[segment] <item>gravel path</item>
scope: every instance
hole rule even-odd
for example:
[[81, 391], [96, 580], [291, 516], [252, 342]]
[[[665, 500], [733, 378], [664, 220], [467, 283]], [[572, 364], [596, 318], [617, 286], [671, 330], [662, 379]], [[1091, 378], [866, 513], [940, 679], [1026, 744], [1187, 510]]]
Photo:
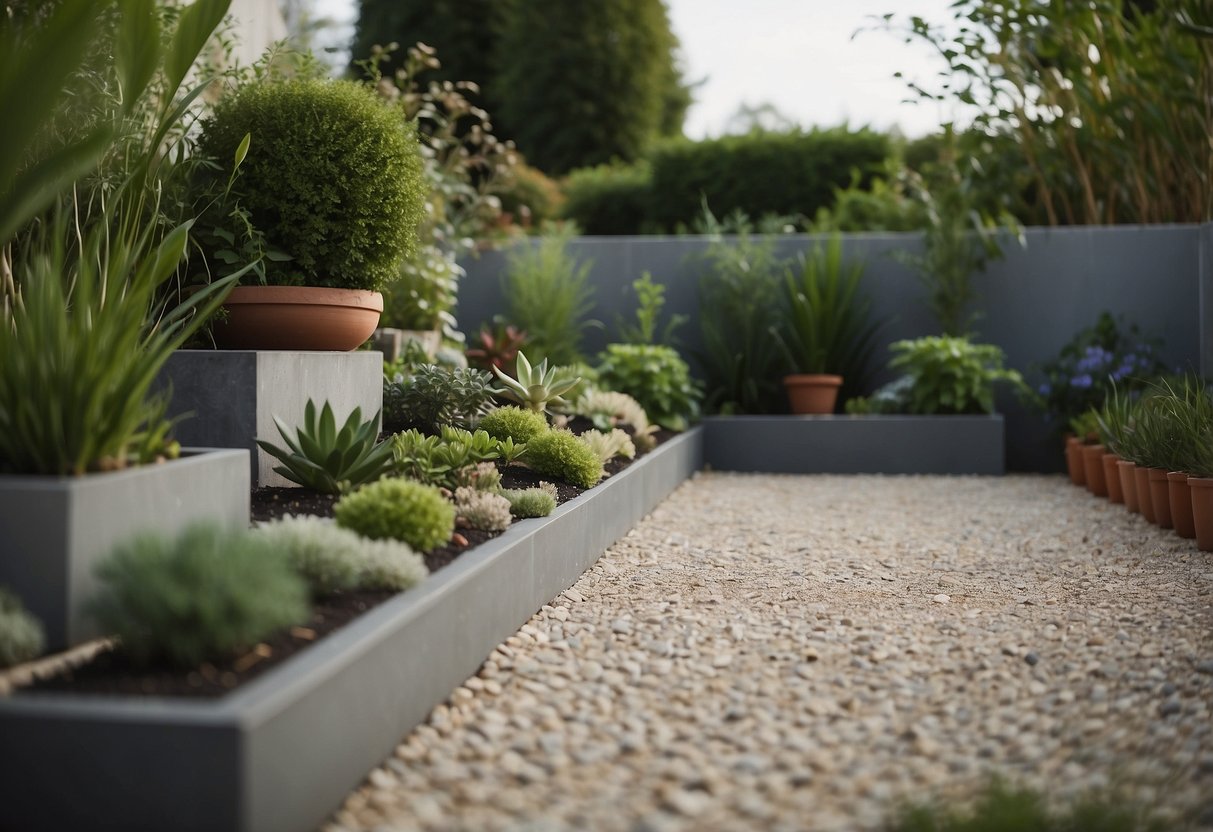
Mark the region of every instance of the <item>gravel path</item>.
[[1206, 824], [1213, 816], [1213, 557], [1068, 483], [1062, 478], [794, 477], [715, 474], [698, 475], [606, 554], [575, 586], [540, 611], [352, 793], [325, 830], [561, 830], [860, 829], [877, 827], [900, 800], [971, 792], [996, 772], [1059, 797], [1111, 784], [1171, 812], [1203, 806]]

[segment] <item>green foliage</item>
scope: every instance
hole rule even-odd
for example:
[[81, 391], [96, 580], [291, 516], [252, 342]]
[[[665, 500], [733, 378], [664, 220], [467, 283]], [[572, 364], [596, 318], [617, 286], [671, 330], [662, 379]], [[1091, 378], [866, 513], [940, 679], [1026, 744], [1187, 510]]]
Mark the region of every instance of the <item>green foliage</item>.
[[493, 187], [492, 192], [500, 201], [502, 214], [507, 215], [516, 224], [524, 228], [542, 228], [549, 222], [555, 220], [561, 212], [563, 195], [558, 184], [537, 169], [520, 162], [512, 168], [508, 176], [500, 177]]
[[996, 780], [982, 792], [974, 805], [966, 810], [953, 809], [940, 805], [921, 804], [904, 808], [888, 826], [894, 832], [1159, 832], [1170, 827], [1164, 822], [1152, 819], [1146, 810], [1110, 795], [1090, 794], [1059, 810], [1051, 810], [1042, 794], [1025, 789], [1012, 788]]
[[732, 241], [724, 240], [714, 216], [704, 210], [712, 241], [707, 251], [699, 286], [699, 321], [703, 346], [696, 356], [705, 379], [705, 404], [710, 411], [727, 414], [758, 413], [776, 413], [786, 409], [786, 401], [779, 380], [782, 358], [777, 344], [770, 334], [770, 323], [777, 319], [780, 302], [780, 276], [784, 267], [776, 255], [770, 237], [758, 240], [744, 233]]
[[195, 525], [173, 540], [149, 534], [118, 547], [96, 570], [103, 590], [93, 600], [91, 609], [104, 631], [116, 635], [123, 651], [140, 664], [163, 662], [184, 667], [227, 656], [308, 617], [307, 585], [293, 570], [288, 559], [268, 542], [248, 532], [228, 532], [209, 525]]
[[907, 195], [901, 181], [904, 177], [874, 178], [864, 187], [857, 176], [847, 188], [835, 188], [832, 205], [818, 209], [812, 223], [813, 230], [819, 232], [838, 232], [847, 233], [881, 231], [904, 232], [924, 229], [928, 223], [922, 202]]
[[25, 609], [16, 595], [0, 586], [0, 669], [32, 660], [41, 654], [45, 646], [45, 637], [41, 623]]
[[1099, 413], [1095, 409], [1091, 409], [1070, 420], [1069, 425], [1071, 432], [1085, 441], [1094, 441], [1099, 435]]
[[511, 524], [510, 502], [504, 497], [494, 492], [467, 487], [460, 487], [454, 491], [454, 501], [458, 525], [485, 531], [504, 531]]
[[512, 441], [501, 443], [479, 428], [474, 433], [444, 425], [439, 436], [425, 435], [414, 429], [397, 433], [391, 440], [395, 471], [399, 474], [423, 483], [452, 489], [459, 485], [465, 469], [500, 457], [507, 452], [515, 458], [519, 455], [518, 448], [525, 450], [525, 446], [515, 446]]
[[507, 406], [493, 409], [481, 419], [479, 428], [499, 440], [511, 439], [517, 443], [528, 443], [536, 436], [547, 431], [549, 427], [546, 419], [541, 412], [514, 406]]
[[499, 104], [499, 118], [530, 163], [554, 176], [575, 168], [609, 162], [613, 159], [634, 160], [660, 135], [678, 135], [689, 100], [673, 62], [677, 45], [662, 0], [616, 0], [610, 3], [566, 3], [561, 0], [533, 0], [514, 4], [508, 15], [498, 46], [498, 74], [486, 85]]
[[564, 201], [560, 216], [573, 222], [588, 235], [634, 235], [643, 233], [651, 199], [652, 176], [650, 166], [643, 160], [634, 164], [610, 163], [571, 171], [563, 183]]
[[392, 540], [370, 540], [322, 518], [304, 515], [288, 517], [258, 526], [253, 533], [258, 538], [269, 542], [275, 550], [284, 553], [297, 573], [307, 582], [314, 597], [321, 597], [346, 589], [379, 589], [402, 590], [417, 583], [428, 574], [423, 559], [404, 543]]
[[389, 381], [385, 380], [384, 399], [384, 424], [386, 430], [393, 432], [414, 427], [428, 434], [437, 434], [444, 425], [466, 428], [473, 428], [492, 403], [493, 390], [490, 374], [471, 368], [447, 368], [436, 365], [424, 365], [415, 369], [410, 377], [399, 376]]
[[609, 431], [620, 425], [626, 425], [631, 428], [633, 441], [637, 449], [644, 451], [652, 450], [656, 443], [652, 435], [656, 430], [656, 426], [650, 424], [645, 410], [636, 399], [624, 393], [595, 390], [587, 393], [579, 398], [573, 406], [573, 412], [592, 421], [596, 429], [603, 431]]
[[917, 414], [953, 414], [990, 413], [994, 412], [993, 389], [996, 382], [1006, 382], [1016, 386], [1023, 386], [1019, 372], [1003, 368], [1004, 357], [1001, 348], [988, 344], [974, 344], [964, 338], [929, 337], [895, 342], [889, 347], [895, 355], [888, 365], [891, 369], [903, 372], [912, 379], [908, 413]]
[[1213, 401], [1205, 382], [1198, 377], [1186, 376], [1173, 379], [1161, 379], [1153, 383], [1132, 407], [1128, 423], [1124, 427], [1120, 439], [1121, 455], [1141, 466], [1169, 471], [1186, 471], [1196, 476], [1207, 476], [1213, 465]]
[[560, 429], [549, 431], [536, 437], [528, 443], [527, 463], [538, 475], [561, 480], [585, 488], [594, 487], [603, 476], [603, 464], [594, 451], [568, 430]]
[[650, 419], [663, 427], [678, 431], [686, 430], [690, 423], [698, 419], [700, 412], [700, 393], [697, 384], [691, 379], [688, 366], [673, 348], [648, 344], [609, 344], [600, 358], [599, 370], [600, 382], [606, 388], [626, 392], [639, 402]]
[[280, 434], [287, 444], [287, 449], [280, 448], [264, 440], [257, 440], [258, 446], [282, 462], [273, 470], [292, 481], [319, 492], [337, 494], [379, 478], [390, 468], [392, 459], [391, 446], [378, 442], [379, 414], [364, 423], [360, 407], [355, 407], [339, 430], [331, 407], [326, 400], [318, 418], [314, 403], [310, 398], [305, 407], [303, 425], [295, 430], [293, 439], [290, 430], [276, 415], [274, 420]]
[[385, 478], [341, 498], [335, 506], [334, 514], [338, 525], [375, 540], [390, 539], [404, 542], [420, 553], [448, 543], [454, 530], [455, 512], [453, 505], [445, 499], [438, 488], [405, 479]]
[[509, 502], [511, 514], [517, 519], [543, 517], [548, 516], [554, 509], [556, 505], [556, 489], [549, 483], [541, 483], [540, 487], [517, 490], [506, 490], [501, 493]]
[[568, 403], [560, 396], [575, 386], [579, 378], [556, 380], [556, 367], [549, 368], [546, 358], [533, 368], [525, 354], [520, 351], [516, 359], [516, 380], [494, 366], [493, 371], [504, 386], [494, 392], [516, 402], [537, 413], [542, 414], [550, 407], [562, 406]]
[[502, 480], [500, 471], [495, 463], [486, 461], [467, 466], [457, 471], [454, 484], [456, 488], [464, 487], [486, 492], [500, 493], [502, 489]]
[[253, 137], [235, 192], [271, 245], [289, 254], [294, 260], [267, 267], [268, 282], [379, 290], [396, 278], [401, 261], [415, 250], [425, 193], [421, 158], [413, 127], [402, 124], [399, 114], [364, 86], [346, 81], [289, 80], [255, 82], [241, 87], [217, 104], [213, 116], [205, 122], [199, 142], [200, 151], [217, 159], [230, 159], [247, 134]]
[[813, 217], [820, 208], [832, 205], [835, 189], [850, 185], [855, 170], [861, 188], [869, 183], [891, 152], [887, 137], [864, 128], [856, 131], [840, 127], [831, 129], [780, 133], [759, 132], [694, 142], [682, 141], [667, 143], [655, 148], [649, 157], [652, 170], [650, 220], [659, 227], [669, 229], [692, 222], [699, 214], [703, 198], [719, 213], [728, 214], [738, 210], [755, 217], [770, 213]]
[[793, 372], [842, 375], [844, 383], [839, 395], [846, 398], [866, 388], [870, 361], [876, 345], [875, 337], [881, 323], [872, 319], [870, 298], [859, 293], [864, 266], [858, 262], [844, 262], [842, 236], [835, 233], [830, 235], [825, 246], [818, 244], [801, 260], [799, 277], [791, 268], [786, 271], [784, 285], [785, 293], [782, 319], [775, 325], [775, 334], [783, 347]]
[[1114, 386], [1129, 394], [1144, 390], [1152, 379], [1165, 373], [1167, 368], [1158, 356], [1159, 340], [1145, 337], [1136, 325], [1125, 326], [1123, 321], [1119, 323], [1105, 311], [1092, 326], [1081, 331], [1062, 347], [1057, 357], [1038, 367], [1044, 379], [1037, 388], [1035, 402], [1045, 411], [1046, 417], [1059, 432], [1074, 417], [1093, 408], [1100, 408]]
[[672, 316], [659, 336], [658, 331], [658, 324], [665, 301], [665, 285], [652, 281], [652, 275], [646, 271], [641, 278], [632, 282], [632, 287], [637, 297], [636, 324], [633, 326], [621, 321], [617, 327], [621, 339], [625, 342], [636, 344], [672, 343], [674, 330], [688, 320], [687, 316], [679, 314]]
[[[1096, 412], [1097, 430], [1100, 442], [1111, 452], [1117, 454], [1123, 458], [1128, 458], [1124, 453], [1126, 437], [1135, 420], [1135, 413], [1137, 406], [1137, 397], [1121, 392], [1114, 383], [1101, 409]], [[1079, 436], [1085, 435], [1075, 433]]]
[[579, 437], [596, 455], [604, 464], [617, 456], [630, 460], [635, 457], [636, 449], [631, 437], [625, 430], [614, 428], [607, 432], [592, 430], [583, 432]]
[[531, 353], [556, 364], [568, 364], [581, 360], [580, 346], [583, 330], [599, 324], [586, 319], [594, 306], [593, 289], [589, 282], [590, 261], [579, 263], [565, 250], [569, 236], [567, 232], [546, 234], [538, 243], [522, 242], [509, 251], [503, 283], [508, 321], [527, 332]]

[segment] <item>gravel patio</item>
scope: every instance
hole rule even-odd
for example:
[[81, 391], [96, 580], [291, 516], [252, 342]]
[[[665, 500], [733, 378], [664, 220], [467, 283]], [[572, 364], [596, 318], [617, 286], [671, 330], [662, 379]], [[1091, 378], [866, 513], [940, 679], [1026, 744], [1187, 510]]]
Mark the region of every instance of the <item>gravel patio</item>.
[[1194, 811], [1213, 826], [1213, 556], [1054, 476], [962, 477], [784, 476], [701, 473], [675, 493], [577, 582], [507, 641], [347, 799], [325, 830], [510, 830], [847, 829], [879, 827], [903, 800], [972, 793], [996, 773], [1059, 798], [1111, 785], [1172, 815]]

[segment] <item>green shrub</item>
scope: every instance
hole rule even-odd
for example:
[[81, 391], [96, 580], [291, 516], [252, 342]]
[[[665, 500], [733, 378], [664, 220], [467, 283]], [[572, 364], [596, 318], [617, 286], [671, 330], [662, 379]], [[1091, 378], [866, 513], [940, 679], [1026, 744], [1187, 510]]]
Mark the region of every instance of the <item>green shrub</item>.
[[246, 134], [253, 137], [234, 192], [270, 245], [287, 253], [293, 259], [266, 267], [269, 282], [379, 290], [396, 278], [401, 260], [415, 249], [426, 189], [415, 130], [404, 126], [398, 113], [366, 86], [346, 81], [289, 80], [248, 84], [217, 103], [213, 116], [204, 123], [199, 143], [200, 152], [215, 159], [232, 159]]
[[697, 384], [691, 379], [688, 366], [675, 350], [669, 347], [646, 344], [609, 344], [600, 359], [598, 368], [601, 385], [609, 389], [626, 392], [640, 403], [651, 420], [668, 429], [682, 431], [698, 418], [700, 411], [700, 393]]
[[314, 596], [321, 597], [342, 589], [405, 589], [428, 574], [423, 561], [407, 544], [396, 541], [373, 541], [322, 518], [310, 516], [292, 516], [258, 526], [253, 533], [287, 556], [295, 569], [307, 582]]
[[527, 443], [536, 436], [548, 430], [549, 426], [543, 414], [532, 410], [511, 405], [498, 408], [487, 413], [480, 421], [479, 428], [500, 441], [509, 438], [518, 443]]
[[282, 449], [264, 440], [257, 440], [257, 445], [283, 463], [272, 470], [305, 487], [324, 493], [336, 494], [381, 477], [392, 465], [392, 450], [390, 444], [378, 442], [379, 413], [367, 422], [362, 420], [360, 407], [355, 407], [339, 431], [331, 407], [326, 400], [318, 418], [313, 400], [309, 399], [305, 407], [304, 424], [292, 433], [280, 419], [273, 417], [277, 428], [289, 449]]
[[467, 368], [448, 368], [436, 365], [421, 365], [408, 377], [401, 375], [384, 382], [384, 429], [391, 432], [414, 428], [428, 434], [437, 434], [443, 425], [472, 429], [489, 407], [493, 396], [492, 377], [483, 371]]
[[587, 318], [594, 306], [592, 286], [589, 281], [590, 262], [579, 262], [568, 253], [566, 247], [571, 231], [547, 234], [537, 242], [525, 241], [519, 243], [508, 253], [503, 285], [509, 322], [526, 331], [530, 355], [557, 365], [569, 364], [581, 360], [580, 346], [583, 330], [596, 324]]
[[833, 231], [848, 233], [879, 231], [905, 232], [923, 229], [927, 224], [926, 212], [921, 202], [908, 196], [896, 180], [891, 184], [884, 179], [873, 179], [867, 187], [854, 183], [847, 187], [835, 190], [832, 206], [819, 208], [813, 220], [813, 230], [820, 232]]
[[509, 502], [511, 514], [517, 519], [544, 517], [549, 515], [554, 509], [556, 505], [556, 489], [549, 483], [541, 483], [540, 487], [517, 490], [506, 490], [501, 493]]
[[44, 633], [40, 622], [25, 609], [18, 598], [8, 590], [0, 588], [0, 668], [6, 667], [28, 661], [40, 655], [45, 647]]
[[1004, 355], [999, 347], [989, 344], [972, 344], [967, 338], [928, 337], [896, 342], [889, 347], [896, 354], [889, 364], [891, 369], [903, 372], [912, 379], [907, 412], [915, 414], [955, 414], [990, 413], [994, 412], [993, 389], [995, 382], [1007, 382], [1022, 388], [1022, 380], [1018, 371], [1003, 368]]
[[445, 499], [438, 488], [403, 479], [389, 478], [363, 487], [338, 501], [335, 507], [335, 517], [338, 524], [370, 539], [391, 539], [405, 542], [419, 552], [424, 552], [449, 542], [454, 529], [455, 513], [453, 505]]
[[636, 235], [643, 232], [644, 220], [648, 211], [652, 176], [649, 164], [642, 162], [631, 165], [617, 163], [573, 170], [563, 184], [565, 200], [561, 216], [572, 221], [587, 235]]
[[491, 192], [500, 199], [502, 212], [511, 215], [515, 223], [524, 227], [540, 228], [549, 221], [556, 219], [561, 207], [562, 195], [559, 186], [541, 171], [524, 164], [517, 164], [505, 179], [494, 184]]
[[179, 666], [192, 666], [206, 660], [221, 658], [308, 617], [308, 586], [293, 570], [288, 559], [268, 542], [248, 532], [228, 532], [209, 525], [195, 525], [173, 540], [153, 535], [142, 536], [120, 547], [96, 571], [103, 587], [90, 606], [104, 631], [117, 635], [124, 651], [137, 663], [162, 661]]
[[562, 480], [584, 488], [593, 487], [603, 476], [603, 464], [594, 451], [567, 429], [549, 431], [534, 438], [528, 445], [527, 463], [539, 475]]
[[888, 137], [865, 129], [853, 131], [843, 127], [824, 130], [752, 133], [699, 141], [678, 141], [660, 145], [649, 155], [652, 168], [651, 219], [661, 228], [672, 229], [681, 224], [689, 224], [699, 215], [702, 198], [721, 216], [738, 210], [756, 218], [770, 213], [814, 217], [818, 209], [833, 204], [835, 189], [850, 185], [853, 171], [858, 172], [860, 186], [866, 186], [891, 152]]

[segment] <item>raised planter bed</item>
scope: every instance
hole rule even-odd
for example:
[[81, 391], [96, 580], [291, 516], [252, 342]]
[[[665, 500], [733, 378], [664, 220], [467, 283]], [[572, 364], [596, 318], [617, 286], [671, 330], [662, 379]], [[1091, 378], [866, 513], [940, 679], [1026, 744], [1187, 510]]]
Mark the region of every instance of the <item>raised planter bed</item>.
[[985, 416], [756, 416], [712, 417], [704, 420], [704, 462], [714, 470], [801, 474], [816, 473], [839, 474], [877, 473], [890, 474], [971, 474], [1000, 475], [1004, 473], [1004, 421], [1002, 415]]
[[179, 423], [174, 432], [181, 444], [249, 449], [251, 485], [289, 487], [296, 485], [272, 471], [277, 462], [256, 445], [257, 437], [282, 444], [273, 418], [277, 415], [290, 427], [301, 423], [307, 399], [314, 399], [318, 407], [327, 399], [341, 420], [355, 407], [361, 407], [364, 417], [369, 418], [382, 408], [382, 354], [377, 352], [316, 352], [229, 350], [179, 350], [171, 356], [156, 381], [159, 386], [172, 385], [171, 415], [193, 414]]
[[188, 448], [180, 459], [116, 472], [88, 474], [82, 477], [0, 476], [0, 585], [9, 586], [44, 624], [49, 648], [58, 648], [99, 635], [82, 608], [95, 589], [94, 567], [116, 545], [142, 531], [175, 534], [192, 522], [209, 520], [235, 529], [249, 525], [249, 481], [248, 454], [244, 450]]
[[0, 829], [45, 830], [67, 829], [286, 832], [315, 828], [391, 749], [539, 607], [569, 586], [610, 546], [702, 464], [702, 428], [674, 438], [623, 471], [540, 520], [520, 521], [499, 537], [463, 555], [417, 587], [376, 608], [304, 652], [223, 698], [206, 701], [22, 693], [0, 701]]

